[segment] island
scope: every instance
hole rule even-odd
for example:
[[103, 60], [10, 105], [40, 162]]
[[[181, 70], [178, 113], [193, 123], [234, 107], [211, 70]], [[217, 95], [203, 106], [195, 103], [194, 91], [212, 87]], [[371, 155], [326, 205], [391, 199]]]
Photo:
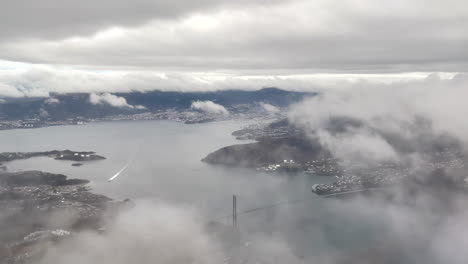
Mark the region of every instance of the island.
[[107, 159], [104, 157], [96, 154], [96, 152], [90, 151], [79, 151], [65, 150], [61, 151], [57, 150], [51, 150], [53, 151], [35, 152], [6, 152], [0, 153], [0, 165], [5, 162], [10, 162], [16, 160], [27, 159], [37, 157], [48, 157], [53, 158], [56, 160], [79, 161], [81, 162], [86, 161], [94, 161]]

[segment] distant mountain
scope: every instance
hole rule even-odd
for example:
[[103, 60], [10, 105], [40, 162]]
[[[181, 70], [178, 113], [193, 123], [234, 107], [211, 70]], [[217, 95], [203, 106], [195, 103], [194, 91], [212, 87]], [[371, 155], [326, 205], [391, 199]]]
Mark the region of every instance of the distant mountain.
[[302, 99], [305, 95], [311, 95], [310, 93], [294, 92], [287, 91], [274, 88], [266, 88], [256, 91], [231, 90], [210, 92], [170, 92], [156, 91], [145, 93], [117, 94], [126, 98], [129, 104], [143, 105], [149, 109], [158, 109], [171, 108], [184, 109], [189, 108], [192, 102], [198, 100], [210, 100], [226, 107], [230, 107], [241, 104], [251, 104], [260, 102], [264, 102], [279, 106], [287, 106]]
[[274, 88], [267, 88], [255, 91], [231, 90], [207, 92], [175, 92], [155, 91], [147, 92], [117, 93], [113, 95], [125, 98], [130, 105], [141, 105], [147, 109], [136, 109], [121, 107], [115, 107], [105, 104], [92, 104], [89, 100], [90, 95], [85, 93], [69, 94], [52, 94], [54, 101], [49, 98], [20, 98], [12, 99], [4, 98], [4, 102], [0, 103], [0, 119], [13, 120], [33, 118], [46, 118], [54, 120], [63, 120], [69, 118], [83, 117], [84, 118], [97, 118], [119, 114], [128, 114], [148, 111], [165, 110], [169, 109], [182, 110], [190, 108], [193, 101], [202, 100], [202, 101], [209, 100], [221, 105], [233, 111], [236, 111], [236, 106], [245, 105], [253, 105], [262, 102], [268, 103], [280, 107], [284, 107], [301, 100], [305, 97], [315, 95], [314, 93], [292, 92]]

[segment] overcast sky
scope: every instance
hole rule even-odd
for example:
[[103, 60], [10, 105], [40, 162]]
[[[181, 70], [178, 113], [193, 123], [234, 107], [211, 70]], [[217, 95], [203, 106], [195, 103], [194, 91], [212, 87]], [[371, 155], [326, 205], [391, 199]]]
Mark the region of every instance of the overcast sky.
[[[177, 89], [181, 90], [238, 88], [253, 89], [263, 85], [274, 84], [271, 79], [280, 80], [277, 85], [284, 84], [285, 77], [291, 85], [299, 81], [304, 89], [313, 89], [317, 82], [304, 83], [305, 79], [338, 81], [387, 79], [423, 78], [432, 72], [455, 73], [468, 72], [468, 2], [461, 0], [257, 0], [173, 0], [169, 1], [155, 0], [54, 0], [32, 1], [18, 0], [12, 1], [2, 0], [0, 11], [0, 95], [29, 92], [83, 89], [83, 79], [90, 84], [88, 90], [144, 90], [153, 89], [146, 81], [155, 82], [154, 89]], [[73, 88], [78, 78], [81, 88]]]

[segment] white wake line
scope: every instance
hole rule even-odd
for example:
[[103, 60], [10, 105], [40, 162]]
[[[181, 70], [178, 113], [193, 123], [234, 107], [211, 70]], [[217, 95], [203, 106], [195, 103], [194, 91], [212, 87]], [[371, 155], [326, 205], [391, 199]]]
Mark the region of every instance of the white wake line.
[[130, 163], [127, 163], [124, 167], [115, 174], [112, 177], [108, 179], [108, 182], [110, 182], [117, 178], [120, 174], [126, 170]]

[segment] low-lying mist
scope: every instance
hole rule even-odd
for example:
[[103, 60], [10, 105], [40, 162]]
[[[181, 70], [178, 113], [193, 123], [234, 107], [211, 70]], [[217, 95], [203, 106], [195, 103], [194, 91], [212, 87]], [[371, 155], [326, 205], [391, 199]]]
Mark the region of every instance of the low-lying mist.
[[267, 263], [455, 263], [466, 263], [468, 255], [464, 249], [467, 231], [465, 225], [468, 218], [465, 207], [467, 199], [466, 195], [457, 193], [448, 194], [449, 190], [435, 190], [431, 192], [420, 192], [411, 195], [395, 191], [391, 200], [380, 197], [356, 197], [345, 200], [329, 198], [320, 198], [320, 204], [315, 203], [296, 205], [288, 205], [246, 216], [239, 215], [239, 229], [217, 222], [213, 222], [190, 207], [160, 202], [136, 201], [135, 207], [124, 210], [116, 217], [108, 219], [105, 230], [76, 233], [66, 240], [51, 247], [41, 259], [40, 263], [155, 263]]
[[459, 74], [450, 79], [441, 79], [436, 75], [431, 75], [422, 81], [404, 82], [385, 85], [364, 85], [350, 89], [332, 89], [296, 105], [292, 109], [289, 114], [289, 118], [298, 126], [304, 129], [312, 137], [318, 138], [321, 143], [333, 151], [336, 156], [348, 160], [352, 160], [369, 163], [375, 161], [394, 160], [400, 158], [401, 154], [421, 153], [427, 155], [438, 146], [449, 143], [463, 149], [468, 141], [468, 124], [464, 121], [468, 112], [468, 106], [465, 101], [468, 94], [468, 77], [463, 74]]

